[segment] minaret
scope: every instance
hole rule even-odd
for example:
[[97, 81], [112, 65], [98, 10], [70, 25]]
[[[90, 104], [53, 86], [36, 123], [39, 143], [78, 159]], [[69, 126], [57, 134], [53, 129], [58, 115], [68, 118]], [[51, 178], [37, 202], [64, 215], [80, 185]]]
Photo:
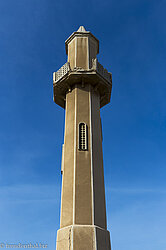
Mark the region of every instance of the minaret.
[[61, 165], [62, 179], [61, 210], [60, 227], [57, 234], [56, 250], [111, 250], [109, 231], [108, 233], [107, 228], [103, 166], [102, 139], [102, 133], [100, 113], [100, 108], [109, 103], [111, 94], [112, 82], [112, 75], [98, 62], [96, 57], [99, 52], [99, 40], [90, 32], [85, 30], [84, 26], [80, 26], [80, 28], [69, 37], [65, 43], [68, 60], [53, 76], [54, 96], [54, 102], [66, 110], [64, 143], [62, 151], [62, 167]]

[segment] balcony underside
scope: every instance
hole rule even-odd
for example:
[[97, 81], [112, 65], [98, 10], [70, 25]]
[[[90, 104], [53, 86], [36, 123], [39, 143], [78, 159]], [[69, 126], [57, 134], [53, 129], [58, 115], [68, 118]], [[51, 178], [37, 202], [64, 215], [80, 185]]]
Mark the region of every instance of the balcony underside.
[[100, 107], [102, 107], [110, 102], [111, 92], [112, 86], [112, 82], [110, 83], [94, 70], [87, 70], [89, 71], [82, 70], [79, 70], [75, 71], [69, 71], [61, 78], [57, 81], [53, 83], [54, 91], [54, 99], [55, 103], [64, 108], [65, 108], [65, 104], [66, 94], [71, 91], [75, 86], [75, 84], [81, 84], [82, 88], [86, 84], [90, 84], [93, 86], [94, 90], [99, 92], [100, 94]]

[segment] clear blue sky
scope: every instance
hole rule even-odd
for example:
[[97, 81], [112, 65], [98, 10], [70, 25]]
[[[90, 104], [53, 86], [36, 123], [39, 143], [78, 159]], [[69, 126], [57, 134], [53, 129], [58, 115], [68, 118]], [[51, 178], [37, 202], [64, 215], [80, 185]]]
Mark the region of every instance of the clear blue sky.
[[84, 25], [86, 29], [91, 31], [100, 41], [100, 53], [98, 57], [100, 63], [113, 73], [113, 87], [111, 103], [102, 109], [104, 166], [106, 190], [108, 227], [111, 233], [112, 243], [112, 250], [166, 250], [166, 244], [166, 117], [166, 2], [162, 0], [86, 0], [82, 1], [34, 0], [0, 0], [0, 7], [0, 153], [0, 242], [11, 243], [43, 242], [48, 244], [48, 250], [55, 250], [56, 231], [59, 227], [61, 178], [60, 172], [61, 158], [61, 146], [63, 142], [64, 122], [65, 113], [63, 109], [53, 103], [52, 84], [52, 73], [60, 68], [67, 61], [64, 42], [72, 32], [78, 29], [80, 25]]

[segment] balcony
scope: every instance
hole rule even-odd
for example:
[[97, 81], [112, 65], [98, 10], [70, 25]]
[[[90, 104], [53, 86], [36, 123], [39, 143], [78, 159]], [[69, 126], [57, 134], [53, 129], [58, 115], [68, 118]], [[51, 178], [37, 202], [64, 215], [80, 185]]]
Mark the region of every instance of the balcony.
[[[74, 70], [73, 71], [88, 72], [86, 73], [93, 71], [97, 72], [97, 73], [109, 83], [111, 84], [112, 82], [112, 74], [107, 71], [98, 61], [96, 57], [95, 59], [92, 59], [92, 68], [88, 70], [86, 70], [79, 68], [74, 68]], [[68, 62], [64, 64], [58, 71], [53, 73], [53, 82], [56, 83], [62, 78], [66, 75], [67, 75], [70, 70], [72, 72], [71, 68], [70, 67], [70, 63]]]
[[57, 82], [70, 71], [70, 66], [69, 62], [68, 62], [64, 64], [58, 71], [53, 73], [53, 82], [57, 83], [55, 82]]
[[110, 83], [112, 82], [112, 74], [107, 71], [98, 61], [96, 57], [95, 59], [92, 59], [92, 68], [106, 80]]

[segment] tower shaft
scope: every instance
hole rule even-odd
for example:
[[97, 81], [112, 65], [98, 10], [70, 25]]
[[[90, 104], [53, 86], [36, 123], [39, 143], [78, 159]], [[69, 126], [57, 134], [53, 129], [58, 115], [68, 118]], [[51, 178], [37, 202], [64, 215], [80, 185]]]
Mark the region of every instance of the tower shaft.
[[[100, 113], [100, 97], [98, 92], [89, 84], [84, 85], [76, 83], [71, 92], [66, 95], [66, 110], [65, 135], [63, 149], [62, 174], [63, 172], [62, 185], [61, 210], [61, 228], [58, 232], [57, 243], [57, 250], [77, 249], [85, 249], [89, 250], [93, 249], [110, 250], [109, 234], [106, 228], [105, 190], [104, 189], [103, 161], [102, 154], [102, 135]], [[85, 124], [85, 144], [87, 143], [85, 151], [80, 149], [81, 131], [80, 124]], [[65, 233], [66, 238], [63, 237]]]
[[[105, 201], [104, 180], [103, 169], [102, 146], [102, 138], [100, 114], [100, 98], [98, 93], [94, 91], [93, 87], [89, 83], [82, 87], [81, 84], [76, 84], [72, 91], [66, 95], [66, 111], [65, 134], [63, 150], [63, 161], [62, 170], [63, 174], [62, 185], [61, 221], [61, 227], [62, 227], [74, 224], [81, 225], [97, 225], [103, 228], [106, 228], [106, 216]], [[80, 150], [79, 145], [80, 135], [79, 124], [85, 123], [86, 136], [87, 150]]]

